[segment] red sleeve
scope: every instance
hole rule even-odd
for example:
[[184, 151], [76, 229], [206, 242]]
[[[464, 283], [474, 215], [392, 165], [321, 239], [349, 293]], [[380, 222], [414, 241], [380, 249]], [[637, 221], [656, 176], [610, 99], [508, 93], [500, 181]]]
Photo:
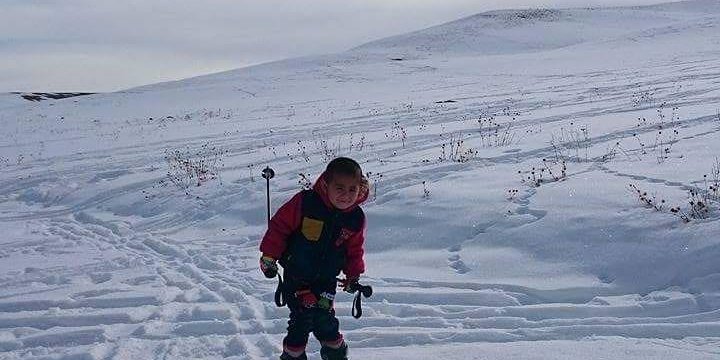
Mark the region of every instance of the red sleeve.
[[346, 264], [343, 271], [347, 277], [359, 277], [365, 270], [365, 266], [363, 257], [364, 255], [364, 241], [366, 226], [366, 220], [364, 217], [361, 231], [354, 234], [346, 243]]
[[298, 193], [287, 202], [280, 207], [271, 219], [267, 230], [260, 244], [260, 251], [265, 255], [271, 256], [275, 259], [279, 259], [284, 252], [287, 246], [287, 240], [289, 236], [300, 227], [301, 221], [301, 215], [302, 193]]

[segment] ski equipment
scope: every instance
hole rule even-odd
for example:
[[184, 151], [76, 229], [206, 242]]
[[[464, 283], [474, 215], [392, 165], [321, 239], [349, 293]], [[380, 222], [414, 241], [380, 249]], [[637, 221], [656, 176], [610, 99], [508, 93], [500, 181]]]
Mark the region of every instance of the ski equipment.
[[[266, 179], [267, 210], [267, 214], [268, 228], [270, 225], [271, 214], [270, 199], [270, 181], [275, 175], [274, 170], [268, 166], [262, 171], [262, 177]], [[275, 293], [275, 302], [276, 306], [281, 307], [285, 306], [287, 303], [283, 293], [283, 282], [281, 274], [277, 271], [278, 284]]]

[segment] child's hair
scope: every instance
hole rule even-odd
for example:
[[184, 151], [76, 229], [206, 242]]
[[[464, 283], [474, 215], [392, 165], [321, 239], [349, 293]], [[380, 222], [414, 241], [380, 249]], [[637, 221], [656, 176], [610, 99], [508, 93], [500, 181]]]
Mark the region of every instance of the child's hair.
[[335, 175], [343, 175], [353, 177], [360, 181], [362, 180], [363, 176], [361, 168], [359, 164], [355, 160], [345, 157], [339, 157], [332, 160], [327, 166], [325, 171], [326, 177], [326, 182], [330, 183]]

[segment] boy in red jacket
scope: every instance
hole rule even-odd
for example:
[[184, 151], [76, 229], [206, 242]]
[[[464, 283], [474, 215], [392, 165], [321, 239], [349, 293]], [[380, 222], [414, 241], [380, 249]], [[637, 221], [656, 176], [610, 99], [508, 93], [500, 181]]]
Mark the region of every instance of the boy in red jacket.
[[359, 205], [367, 199], [368, 193], [367, 182], [358, 163], [352, 159], [340, 157], [330, 162], [311, 190], [301, 191], [280, 207], [271, 220], [267, 231], [260, 245], [261, 252], [260, 267], [266, 277], [271, 278], [277, 274], [277, 261], [284, 269], [285, 281], [283, 287], [283, 293], [290, 311], [287, 335], [284, 339], [281, 360], [307, 359], [305, 351], [310, 331], [321, 343], [321, 357], [325, 360], [347, 360], [347, 347], [339, 330], [339, 323], [335, 315], [333, 304], [337, 285], [337, 277], [342, 270], [347, 279], [342, 283], [344, 290], [351, 292], [356, 288], [360, 274], [364, 273], [363, 248], [365, 225], [365, 216]]

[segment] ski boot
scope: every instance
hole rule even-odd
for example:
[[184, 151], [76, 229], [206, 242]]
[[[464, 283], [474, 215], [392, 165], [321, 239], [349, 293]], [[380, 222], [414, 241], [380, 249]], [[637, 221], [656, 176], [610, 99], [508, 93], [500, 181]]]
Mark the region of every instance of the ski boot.
[[342, 346], [336, 349], [330, 347], [322, 346], [320, 351], [322, 360], [347, 360], [348, 346], [343, 342]]
[[307, 360], [307, 355], [304, 353], [298, 357], [293, 357], [289, 354], [286, 352], [284, 350], [280, 357], [280, 360]]

